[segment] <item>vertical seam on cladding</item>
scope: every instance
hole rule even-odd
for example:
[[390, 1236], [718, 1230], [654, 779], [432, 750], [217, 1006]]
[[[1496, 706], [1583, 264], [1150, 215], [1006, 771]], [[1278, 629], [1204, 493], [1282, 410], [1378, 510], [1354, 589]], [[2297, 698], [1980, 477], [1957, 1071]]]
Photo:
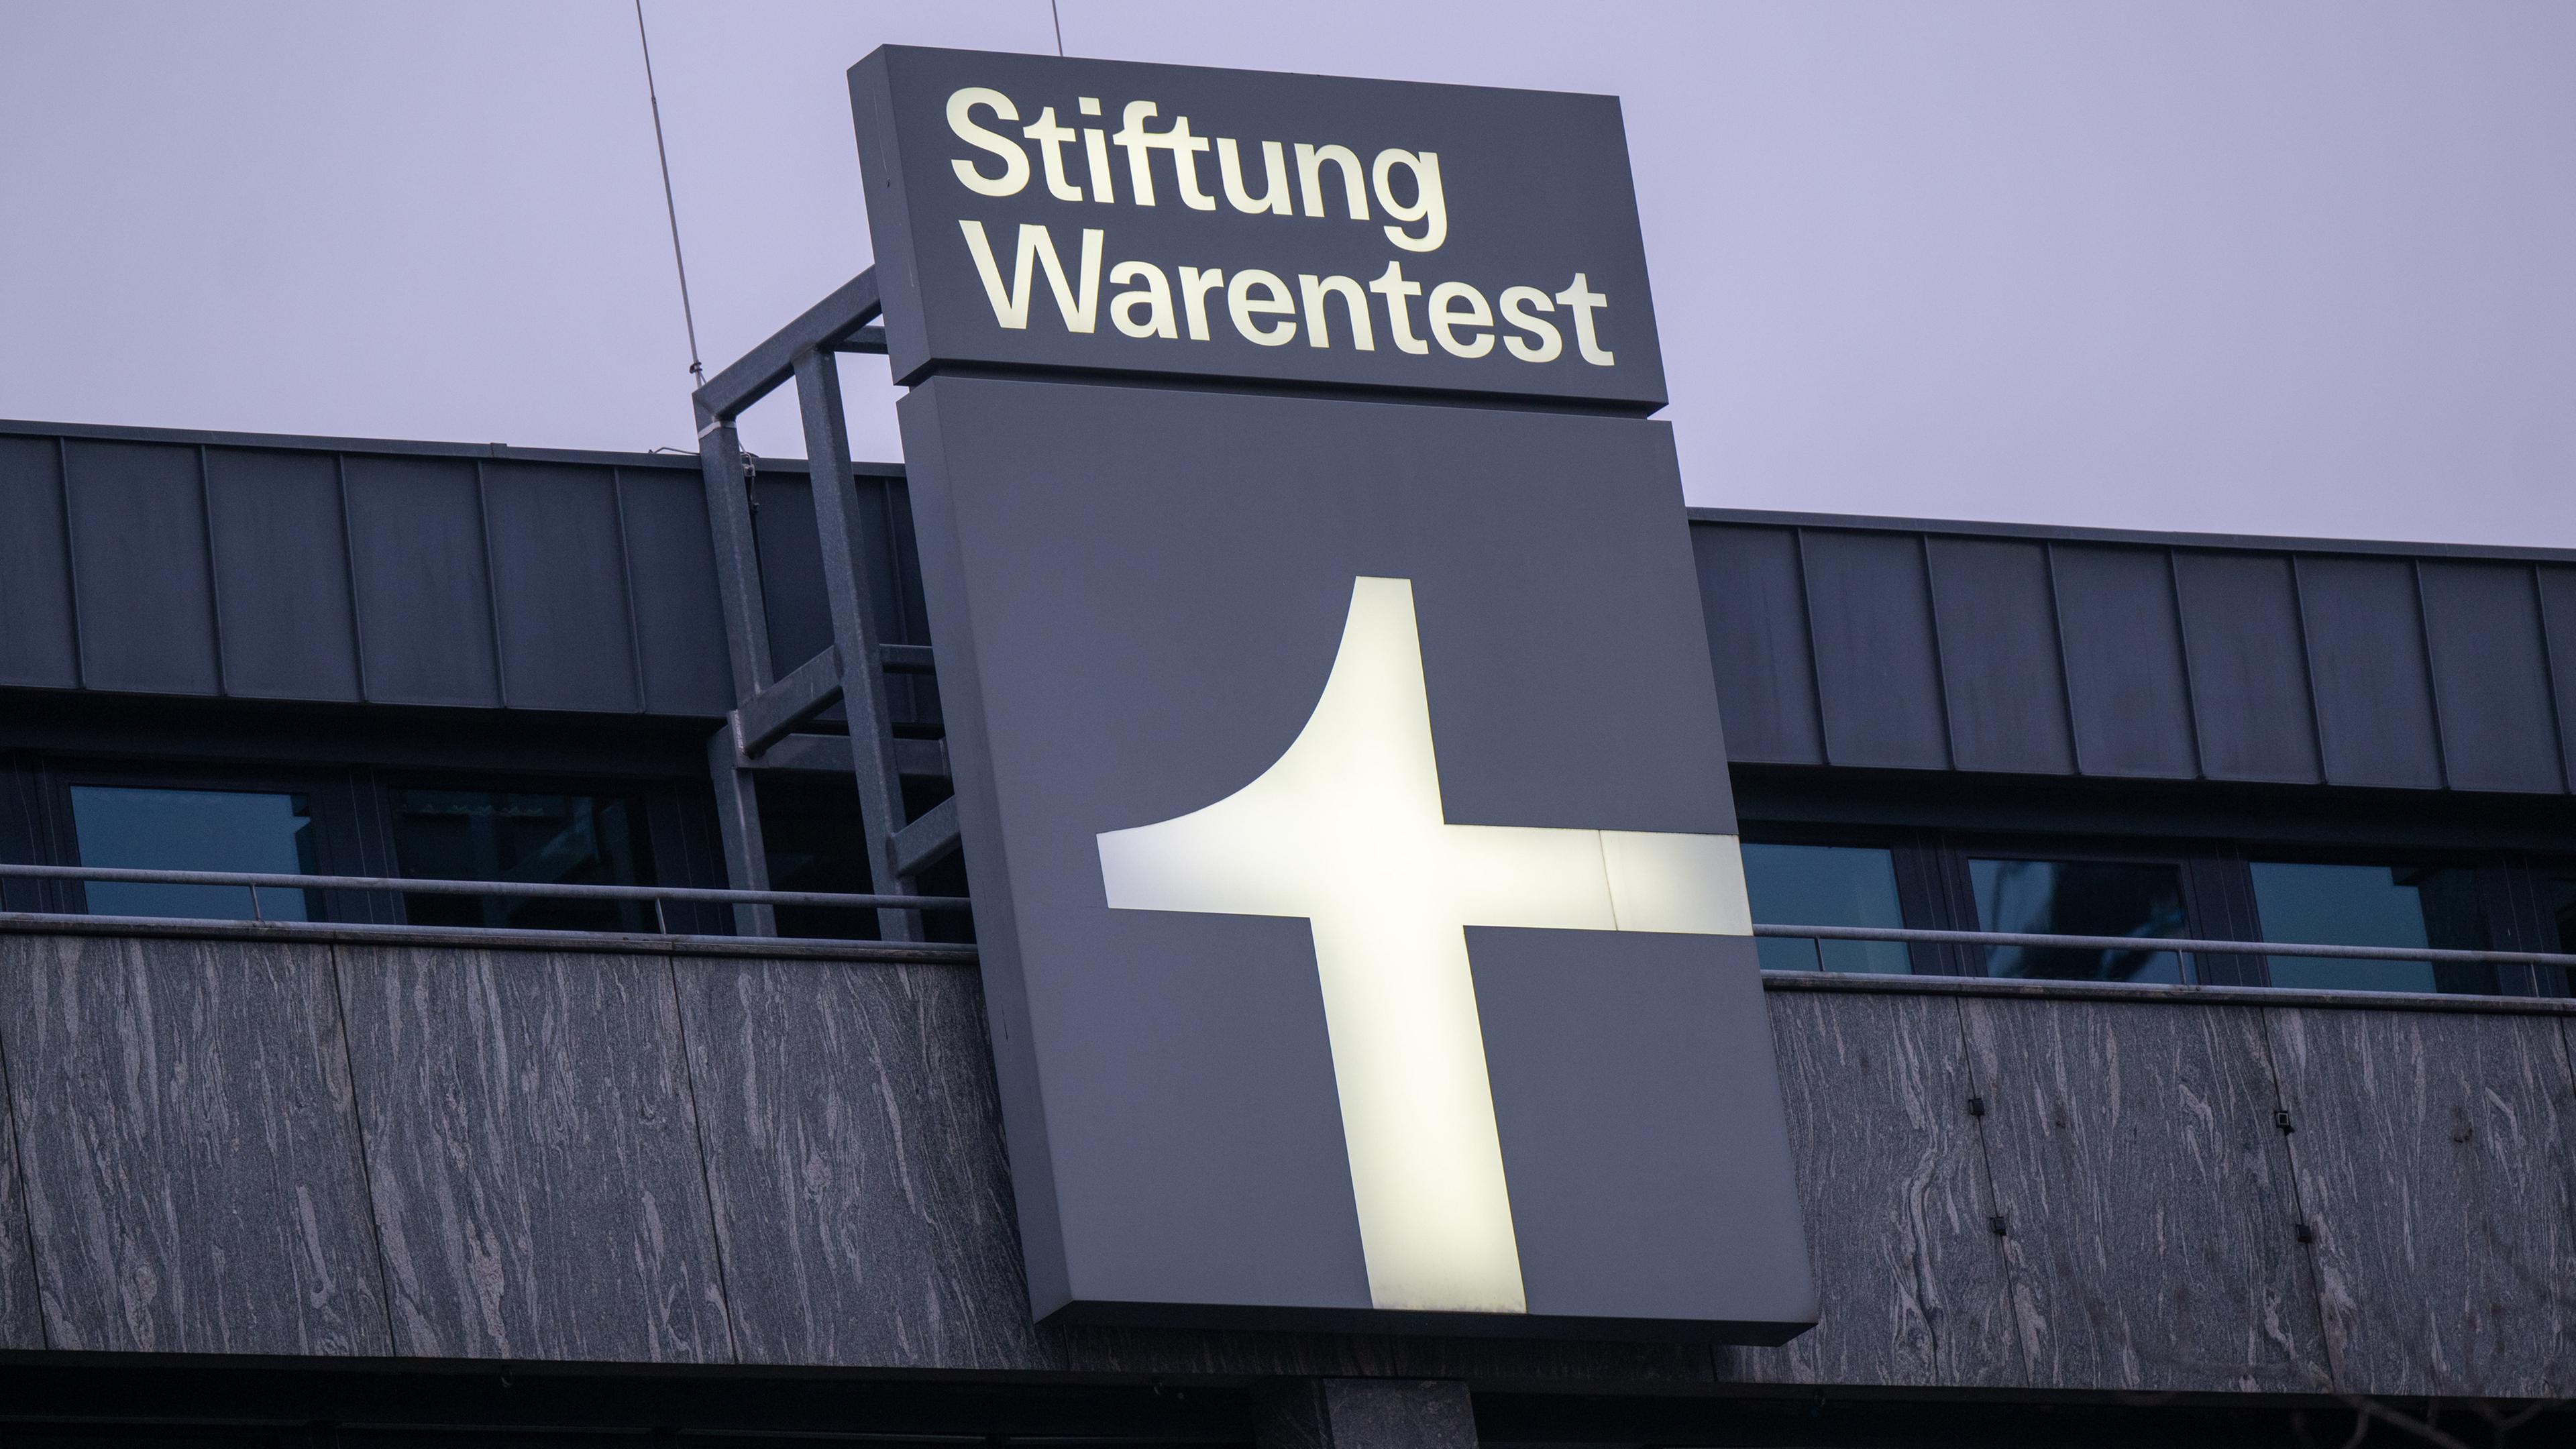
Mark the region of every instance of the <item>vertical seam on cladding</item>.
[[2447, 733], [2443, 723], [2443, 697], [2429, 624], [2429, 608], [2426, 600], [2420, 560], [2409, 559], [2407, 564], [2417, 615], [2417, 635], [2423, 663], [2423, 686], [2434, 737], [2436, 766], [2441, 788], [2452, 789], [2453, 770], [2448, 755]]
[[198, 477], [202, 549], [207, 571], [210, 635], [217, 697], [230, 697], [220, 571], [217, 557], [208, 448], [200, 443], [195, 449]]
[[69, 474], [68, 439], [58, 435], [55, 439], [57, 454], [57, 494], [62, 517], [62, 542], [65, 570], [66, 601], [70, 616], [75, 687], [87, 688], [84, 628], [80, 596], [77, 537]]
[[347, 621], [350, 634], [358, 697], [361, 702], [369, 702], [372, 698], [368, 675], [362, 611], [356, 565], [356, 551], [346, 468], [347, 454], [336, 451], [333, 455], [343, 546], [343, 571], [348, 593]]
[[349, 1122], [355, 1139], [361, 1188], [367, 1206], [368, 1224], [377, 1262], [380, 1309], [385, 1316], [386, 1350], [389, 1356], [406, 1356], [399, 1337], [394, 1302], [396, 1287], [383, 1242], [381, 1206], [378, 1201], [362, 1100], [347, 1009], [343, 947], [337, 943], [325, 946], [331, 970], [331, 988], [349, 1093]]
[[2026, 1382], [2037, 1380], [2040, 1365], [2024, 1352], [2027, 1347], [2020, 1320], [2020, 1294], [2016, 1291], [2014, 1255], [2008, 1245], [2009, 1217], [2001, 1196], [1994, 1166], [1994, 1151], [1986, 1130], [1995, 1109], [2003, 1104], [1999, 1084], [1982, 1081], [1968, 1019], [1968, 999], [1959, 996], [1951, 1001], [1961, 1063], [1973, 1095], [1991, 1103], [1986, 1114], [1970, 1116], [1970, 1135], [1990, 1214], [2003, 1225], [2007, 1232], [1988, 1234], [1988, 1244], [1996, 1256], [1997, 1280], [2004, 1286], [2004, 1309], [2017, 1356], [2022, 1360]]
[[2544, 702], [2550, 713], [2562, 794], [2576, 787], [2576, 763], [2572, 763], [2566, 716], [2560, 708], [2558, 685], [2562, 666], [2551, 630], [2548, 603], [2539, 564], [2523, 565], [2522, 572], [2528, 582], [2537, 622], [2542, 653]]
[[2184, 605], [2180, 581], [2178, 550], [2168, 547], [2155, 550], [2162, 560], [2168, 586], [2167, 594], [2172, 607], [2185, 696], [2187, 721], [2191, 734], [2190, 744], [2195, 778], [2206, 780], [2211, 777], [2204, 749], [2202, 725], [2194, 676], [2188, 612]]
[[1815, 609], [1806, 554], [1807, 530], [1792, 527], [1793, 556], [1801, 608], [1801, 623], [1810, 697], [1813, 705], [1819, 759], [1825, 766], [1835, 764], [1831, 736], [1821, 684], [1821, 666], [1816, 646], [1813, 619]]
[[1934, 581], [1928, 534], [1916, 533], [1913, 537], [1922, 569], [1936, 690], [1939, 696], [1946, 768], [1952, 771], [1960, 770], [1956, 744], [1957, 729], [1946, 673], [1946, 658], [1941, 639], [1941, 613], [1938, 589]]
[[2065, 639], [2062, 598], [2059, 589], [2054, 542], [2042, 540], [2041, 550], [2050, 603], [2049, 623], [2060, 668], [2059, 702], [2066, 731], [2072, 773], [2079, 778], [2087, 774], [2074, 706], [2071, 662]]
[[[2321, 1272], [2312, 1251], [2303, 1262], [2318, 1331], [2318, 1345], [2329, 1387], [2338, 1386], [2344, 1378], [2334, 1335], [2327, 1319]], [[2276, 1037], [2278, 1010], [2263, 1006], [2258, 1011], [2264, 1051], [2264, 1066], [2272, 1084], [2275, 1110], [2289, 1114], [2289, 1121], [2294, 1127], [2299, 1114], [2292, 1113], [2279, 1064]], [[2313, 1237], [2314, 1222], [2305, 1199], [2293, 1132], [2276, 1131], [2270, 1135], [2279, 1140], [2287, 1170], [2291, 1201], [2296, 1220], [2294, 1227], [2308, 1227]], [[2268, 983], [2269, 957], [2260, 958]]]
[[646, 713], [650, 709], [646, 659], [642, 648], [631, 545], [627, 524], [623, 469], [612, 466], [609, 470], [625, 617], [629, 634], [629, 657], [634, 713]]
[[693, 1053], [690, 1048], [685, 1006], [677, 982], [677, 948], [666, 941], [663, 958], [673, 1011], [680, 1069], [700, 1173], [700, 1178], [729, 1358], [736, 1363], [744, 1362], [744, 1350], [733, 1304], [727, 1267], [725, 1237], [712, 1180], [703, 1112], [699, 1100]]
[[2315, 751], [2315, 769], [2312, 783], [2332, 783], [2324, 737], [2323, 711], [2316, 683], [2316, 671], [2304, 597], [2304, 574], [2297, 554], [2275, 555], [2284, 558], [2289, 568], [2294, 621], [2299, 637], [2304, 691], [2309, 706], [2312, 744]]
[[493, 551], [484, 460], [477, 458], [473, 463], [479, 534], [486, 571], [484, 594], [490, 642], [493, 650], [494, 682], [500, 707], [507, 710], [511, 705], [499, 579]]

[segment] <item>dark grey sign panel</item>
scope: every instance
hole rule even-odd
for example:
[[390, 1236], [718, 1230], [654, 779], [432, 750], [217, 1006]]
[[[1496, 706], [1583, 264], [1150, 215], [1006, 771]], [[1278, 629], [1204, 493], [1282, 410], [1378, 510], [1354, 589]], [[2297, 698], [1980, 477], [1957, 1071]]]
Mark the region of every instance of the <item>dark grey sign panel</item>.
[[887, 46], [849, 73], [893, 373], [907, 383], [942, 365], [1034, 367], [1555, 399], [1649, 411], [1667, 401], [1618, 101], [1602, 97]]
[[900, 405], [1035, 1310], [1065, 1320], [1714, 1336], [1776, 1343], [1816, 1316], [1734, 835], [1736, 830], [1697, 587], [1668, 428], [1640, 419], [938, 374]]

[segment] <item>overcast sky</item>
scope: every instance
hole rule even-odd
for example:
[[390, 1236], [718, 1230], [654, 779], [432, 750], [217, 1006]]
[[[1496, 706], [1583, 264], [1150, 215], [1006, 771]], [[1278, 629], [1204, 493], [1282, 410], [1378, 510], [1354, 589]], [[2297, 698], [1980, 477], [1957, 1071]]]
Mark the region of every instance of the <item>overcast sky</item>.
[[[1623, 97], [1690, 500], [1732, 506], [2140, 527], [2576, 546], [2576, 3], [2056, 3], [1407, 3], [1403, 0], [1062, 0], [1063, 43], [1072, 55], [1604, 92]], [[621, 449], [689, 444], [687, 359], [630, 0], [489, 4], [0, 4], [0, 417]], [[880, 42], [1051, 52], [1046, 0], [714, 4], [646, 0], [703, 355], [717, 368], [869, 262], [843, 71]], [[846, 361], [857, 453], [898, 455], [883, 360]], [[800, 454], [791, 402], [772, 400], [745, 423], [756, 451]]]

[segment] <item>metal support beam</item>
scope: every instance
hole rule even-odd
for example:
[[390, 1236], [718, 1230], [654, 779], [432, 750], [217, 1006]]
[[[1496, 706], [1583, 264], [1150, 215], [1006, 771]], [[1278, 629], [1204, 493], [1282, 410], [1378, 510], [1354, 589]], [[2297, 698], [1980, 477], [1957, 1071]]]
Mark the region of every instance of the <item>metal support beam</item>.
[[794, 375], [800, 354], [831, 349], [879, 315], [880, 305], [877, 281], [870, 267], [701, 386], [693, 398], [708, 419], [730, 423], [742, 411]]
[[[742, 759], [733, 727], [729, 724], [709, 737], [709, 758], [728, 885], [736, 890], [768, 890], [769, 882], [753, 774]], [[738, 904], [733, 907], [735, 934], [752, 937], [776, 936], [775, 909], [765, 904]]]
[[701, 471], [714, 548], [720, 600], [736, 699], [749, 700], [770, 682], [771, 674], [770, 644], [748, 485], [736, 431], [729, 422], [720, 422], [702, 407], [698, 410]]
[[[769, 682], [771, 666], [769, 636], [745, 469], [735, 429], [699, 408], [701, 477], [717, 567], [719, 598], [736, 700], [754, 699]], [[736, 889], [759, 890], [768, 888], [764, 844], [752, 774], [744, 767], [734, 727], [730, 722], [709, 741], [710, 779], [719, 817], [728, 885]], [[736, 933], [748, 936], [775, 936], [775, 912], [767, 905], [739, 904], [733, 909]]]
[[743, 701], [734, 714], [743, 754], [756, 760], [779, 740], [839, 700], [844, 689], [838, 648], [828, 645], [824, 650], [757, 694]]
[[[779, 740], [758, 761], [747, 761], [743, 767], [768, 771], [850, 774], [856, 767], [847, 736], [812, 734], [790, 734]], [[898, 773], [903, 779], [949, 780], [949, 765], [943, 740], [898, 738], [892, 742]]]
[[880, 645], [880, 657], [883, 668], [888, 672], [897, 674], [928, 675], [935, 673], [933, 651], [932, 646], [888, 643]]
[[884, 355], [888, 350], [885, 332], [881, 324], [870, 324], [859, 329], [835, 343], [830, 344], [830, 350], [845, 353]]
[[960, 831], [956, 799], [952, 796], [932, 808], [896, 834], [891, 844], [897, 872], [905, 877], [913, 876], [953, 854], [960, 844]]
[[[842, 667], [842, 691], [873, 886], [882, 893], [911, 893], [911, 884], [897, 868], [891, 841], [907, 821], [895, 755], [878, 628], [867, 605], [873, 596], [871, 554], [849, 461], [845, 416], [835, 357], [814, 345], [793, 358], [834, 641]], [[878, 919], [884, 940], [921, 940], [918, 912], [882, 910]], [[873, 309], [873, 275], [865, 274], [871, 293], [869, 304]]]

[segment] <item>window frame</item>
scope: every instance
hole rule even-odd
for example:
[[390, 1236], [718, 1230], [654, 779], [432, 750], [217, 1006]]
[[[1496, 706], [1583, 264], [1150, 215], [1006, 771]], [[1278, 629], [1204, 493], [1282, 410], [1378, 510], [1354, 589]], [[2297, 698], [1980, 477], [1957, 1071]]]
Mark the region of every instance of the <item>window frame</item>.
[[[706, 881], [705, 832], [694, 829], [680, 783], [666, 778], [593, 772], [571, 773], [487, 772], [450, 768], [407, 766], [370, 771], [370, 800], [374, 828], [387, 864], [381, 875], [400, 875], [394, 844], [395, 794], [403, 790], [454, 790], [536, 794], [627, 796], [640, 802], [645, 844], [651, 855], [653, 885], [692, 886], [723, 881]], [[671, 931], [689, 934], [718, 934], [730, 929], [725, 908], [714, 903], [665, 902], [663, 919]], [[400, 894], [389, 894], [396, 923], [411, 924]]]
[[[657, 885], [722, 886], [711, 800], [704, 779], [643, 772], [490, 770], [467, 764], [423, 763], [396, 766], [179, 755], [134, 755], [22, 749], [0, 755], [0, 857], [53, 865], [81, 865], [71, 792], [74, 786], [301, 794], [314, 824], [314, 863], [321, 875], [399, 876], [393, 845], [393, 790], [407, 788], [519, 791], [530, 793], [620, 795], [638, 800]], [[410, 925], [399, 892], [310, 891], [316, 923]], [[87, 893], [80, 881], [0, 882], [0, 904], [11, 910], [88, 915]], [[721, 905], [671, 901], [664, 912], [671, 931], [697, 934], [730, 934], [731, 913]]]
[[[2214, 843], [2173, 837], [2086, 837], [2047, 832], [1993, 831], [1941, 831], [1940, 863], [1951, 930], [1986, 930], [1979, 916], [1969, 862], [1976, 858], [2175, 867], [2178, 874], [2183, 906], [2183, 938], [2235, 939], [2212, 927], [2226, 893], [2198, 864], [2214, 855]], [[2183, 985], [2260, 984], [2236, 979], [2242, 972], [2226, 964], [2240, 958], [2180, 951]], [[1988, 977], [1991, 947], [1963, 946], [1952, 948], [1959, 964], [1974, 968], [1958, 974]]]
[[[36, 844], [48, 864], [82, 865], [71, 791], [77, 786], [304, 795], [313, 829], [314, 863], [318, 874], [367, 874], [360, 822], [363, 810], [348, 769], [231, 761], [186, 761], [155, 758], [50, 754], [33, 761], [34, 793], [40, 800], [47, 820]], [[307, 890], [308, 906], [319, 907], [312, 919], [326, 924], [376, 920], [366, 892]], [[87, 883], [78, 881], [53, 882], [54, 911], [89, 915]]]
[[[1756, 817], [1739, 823], [1746, 843], [1853, 846], [1888, 850], [1894, 862], [1906, 928], [1980, 931], [1968, 861], [1973, 858], [2051, 860], [2176, 866], [2181, 872], [2186, 938], [2261, 941], [2262, 931], [2250, 866], [2256, 861], [2453, 866], [2477, 871], [2480, 907], [2493, 949], [2576, 952], [2576, 942], [2559, 942], [2542, 884], [2546, 872], [2576, 873], [2576, 855], [2407, 842], [2403, 828], [2374, 843], [2160, 833], [2094, 835], [2054, 829], [1942, 828]], [[2183, 952], [2186, 981], [2194, 985], [2271, 987], [2269, 959], [2265, 954]], [[1988, 947], [1910, 944], [1912, 975], [1986, 977]], [[2575, 974], [2556, 967], [2499, 966], [2499, 989], [2511, 996], [2576, 997]]]

